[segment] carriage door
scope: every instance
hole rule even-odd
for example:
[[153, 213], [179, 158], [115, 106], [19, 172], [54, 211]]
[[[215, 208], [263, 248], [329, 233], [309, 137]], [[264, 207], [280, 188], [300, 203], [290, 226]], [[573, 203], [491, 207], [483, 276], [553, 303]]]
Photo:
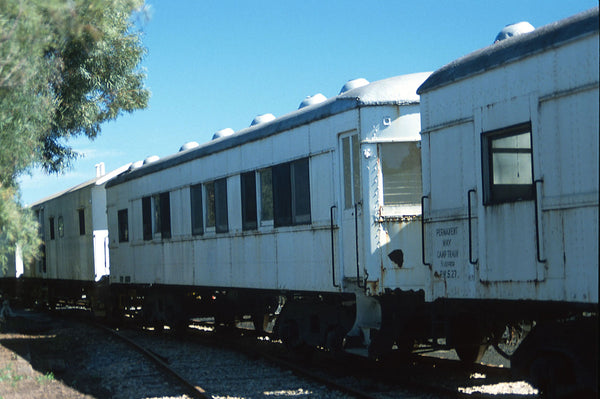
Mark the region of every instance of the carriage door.
[[342, 194], [341, 215], [341, 252], [340, 250], [343, 274], [345, 279], [350, 280], [356, 280], [358, 275], [357, 266], [359, 263], [360, 233], [362, 224], [360, 216], [362, 213], [362, 199], [360, 185], [360, 162], [359, 153], [360, 149], [359, 136], [356, 131], [340, 135], [341, 160], [342, 166], [340, 169], [342, 174], [340, 181], [342, 185], [341, 190]]
[[483, 281], [524, 281], [543, 280], [543, 275], [538, 276], [539, 250], [539, 236], [537, 215], [536, 186], [534, 177], [531, 121], [525, 121], [501, 128], [483, 132], [481, 137], [482, 151], [483, 201], [479, 206], [479, 214], [481, 222], [479, 226], [479, 244]]

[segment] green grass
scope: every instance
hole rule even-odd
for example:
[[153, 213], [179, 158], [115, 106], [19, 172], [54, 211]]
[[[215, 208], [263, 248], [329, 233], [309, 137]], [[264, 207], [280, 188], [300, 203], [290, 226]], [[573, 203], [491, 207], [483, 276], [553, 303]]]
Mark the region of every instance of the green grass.
[[54, 375], [52, 372], [48, 372], [44, 375], [41, 375], [37, 377], [36, 376], [36, 381], [41, 384], [45, 382], [52, 381], [55, 379]]

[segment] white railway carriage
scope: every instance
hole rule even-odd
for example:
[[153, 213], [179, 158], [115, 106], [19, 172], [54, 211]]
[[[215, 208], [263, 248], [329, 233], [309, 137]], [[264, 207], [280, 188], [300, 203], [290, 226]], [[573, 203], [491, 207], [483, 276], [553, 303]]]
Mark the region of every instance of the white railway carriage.
[[[419, 73], [368, 83], [363, 79], [349, 82], [338, 96], [326, 100], [321, 94], [305, 99], [298, 110], [279, 118], [264, 114], [249, 127], [236, 133], [227, 130], [218, 132], [210, 143], [185, 145], [179, 153], [160, 159], [150, 158], [108, 183], [107, 194], [112, 284], [144, 297], [144, 318], [176, 324], [197, 313], [210, 314], [226, 322], [249, 312], [262, 316], [280, 293], [289, 297], [280, 319], [282, 333], [287, 341], [323, 344], [326, 337], [340, 341], [352, 326], [354, 335], [381, 326], [381, 310], [378, 302], [367, 298], [398, 288], [422, 290], [428, 285], [428, 270], [420, 264], [420, 199], [421, 195], [419, 99], [416, 90], [429, 74]], [[351, 300], [342, 302], [344, 292]], [[355, 294], [359, 303], [355, 312]], [[369, 334], [363, 334], [368, 345]]]
[[105, 175], [103, 164], [97, 164], [97, 177], [81, 184], [38, 201], [29, 206], [35, 214], [39, 224], [40, 235], [43, 242], [40, 259], [22, 270], [20, 294], [34, 300], [47, 300], [54, 306], [58, 300], [79, 300], [83, 297], [89, 301], [98, 281], [109, 276], [108, 232], [105, 187], [107, 181], [128, 169], [127, 165]]
[[[584, 373], [594, 373], [597, 332], [598, 276], [599, 56], [598, 8], [499, 42], [457, 60], [434, 72], [420, 88], [422, 132], [424, 241], [423, 261], [434, 272], [427, 296], [431, 300], [442, 298], [457, 300], [454, 313], [463, 326], [459, 333], [474, 339], [489, 335], [494, 324], [522, 319], [537, 321], [569, 317], [585, 311], [592, 314], [565, 343], [558, 343], [560, 327], [553, 325], [551, 334], [538, 339], [536, 350], [552, 353], [551, 362], [571, 349], [570, 345], [591, 345], [584, 349], [592, 359], [591, 366]], [[561, 378], [558, 367], [547, 373], [546, 379]], [[528, 368], [532, 359], [518, 361]], [[573, 355], [569, 361], [576, 363], [582, 360]], [[458, 317], [461, 309], [467, 314]]]

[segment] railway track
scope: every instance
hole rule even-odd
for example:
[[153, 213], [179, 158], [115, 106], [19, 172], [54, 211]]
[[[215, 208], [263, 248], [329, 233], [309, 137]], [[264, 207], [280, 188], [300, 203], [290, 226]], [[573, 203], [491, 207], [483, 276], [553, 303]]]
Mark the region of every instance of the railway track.
[[[242, 398], [283, 397], [341, 399], [351, 398], [384, 399], [396, 398], [435, 399], [458, 397], [498, 399], [535, 398], [536, 395], [520, 395], [510, 391], [507, 395], [482, 393], [472, 389], [477, 385], [511, 382], [509, 370], [482, 365], [466, 370], [455, 360], [416, 356], [409, 362], [374, 362], [358, 357], [319, 351], [304, 351], [300, 356], [291, 354], [279, 343], [272, 341], [268, 336], [258, 337], [253, 331], [236, 329], [225, 333], [195, 329], [177, 335], [172, 331], [150, 331], [137, 328], [114, 329], [94, 324], [93, 328], [79, 318], [58, 319], [55, 327], [44, 335], [67, 335], [59, 351], [70, 351], [59, 364], [63, 363], [66, 375], [56, 375], [83, 392], [88, 392], [95, 397], [127, 398], [135, 393], [134, 397], [205, 398], [238, 397]], [[82, 386], [82, 382], [102, 386], [101, 390]], [[76, 376], [70, 375], [74, 368], [81, 368]], [[61, 356], [61, 352], [51, 356]]]
[[[454, 360], [417, 356], [404, 365], [370, 361], [360, 357], [335, 355], [321, 351], [304, 352], [299, 356], [293, 356], [280, 345], [265, 337], [258, 339], [252, 330], [236, 330], [227, 334], [217, 334], [205, 331], [192, 330], [184, 337], [174, 337], [170, 334], [148, 334], [130, 330], [126, 334], [144, 347], [155, 347], [157, 340], [163, 339], [185, 345], [201, 345], [204, 349], [198, 349], [196, 357], [201, 358], [206, 348], [238, 353], [253, 363], [265, 361], [270, 367], [275, 366], [284, 373], [284, 379], [294, 374], [319, 386], [326, 387], [330, 392], [316, 395], [307, 394], [307, 397], [335, 397], [376, 399], [399, 398], [447, 398], [451, 397], [480, 398], [534, 398], [538, 396], [531, 392], [521, 395], [515, 394], [514, 389], [503, 396], [501, 392], [486, 393], [477, 391], [476, 385], [511, 383], [509, 370], [492, 366], [482, 365], [466, 368], [459, 362]], [[188, 386], [198, 389], [198, 385], [202, 386], [197, 397], [205, 397], [215, 392], [219, 392], [219, 388], [210, 387], [202, 381], [192, 378]], [[163, 362], [173, 356], [164, 352], [158, 355], [153, 351], [154, 356]], [[250, 380], [260, 379], [263, 377], [243, 376], [237, 375], [234, 377]], [[207, 365], [202, 366], [195, 362], [196, 367], [212, 367]]]
[[202, 387], [196, 385], [187, 379], [167, 364], [168, 360], [155, 353], [151, 350], [142, 346], [132, 339], [119, 332], [119, 331], [98, 323], [93, 323], [94, 326], [105, 331], [113, 336], [118, 338], [141, 353], [158, 366], [165, 372], [175, 378], [188, 392], [191, 397], [201, 399], [211, 399], [211, 398]]

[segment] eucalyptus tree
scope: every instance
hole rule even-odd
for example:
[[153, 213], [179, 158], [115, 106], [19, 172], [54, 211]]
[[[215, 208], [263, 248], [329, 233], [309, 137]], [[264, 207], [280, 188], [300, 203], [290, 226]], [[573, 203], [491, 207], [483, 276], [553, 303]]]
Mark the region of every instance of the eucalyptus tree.
[[143, 11], [144, 0], [0, 0], [0, 265], [7, 255], [19, 243], [25, 258], [34, 256], [38, 245], [37, 226], [22, 208], [19, 201], [18, 177], [36, 165], [51, 173], [58, 173], [68, 167], [77, 156], [69, 144], [69, 139], [76, 136], [85, 136], [93, 140], [100, 132], [102, 123], [116, 118], [124, 113], [146, 108], [150, 93], [144, 86], [145, 74], [140, 65], [146, 51], [142, 43], [142, 31], [135, 21]]

